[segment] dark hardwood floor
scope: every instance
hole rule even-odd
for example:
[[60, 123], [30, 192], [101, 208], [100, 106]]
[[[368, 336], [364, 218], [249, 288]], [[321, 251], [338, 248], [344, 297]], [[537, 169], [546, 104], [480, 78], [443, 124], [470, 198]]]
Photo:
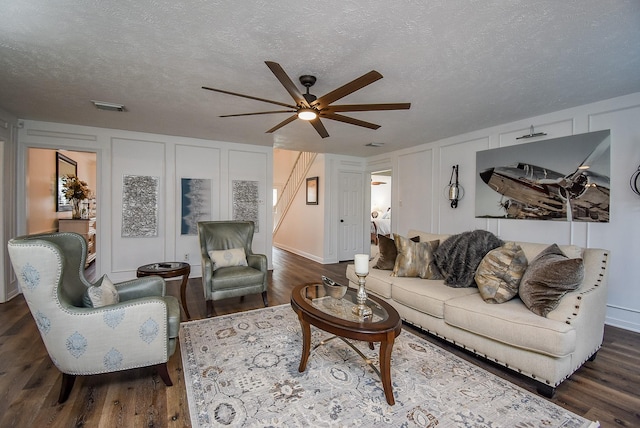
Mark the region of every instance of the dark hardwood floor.
[[[169, 362], [169, 371], [175, 386], [167, 388], [157, 374], [150, 368], [78, 378], [67, 402], [61, 406], [56, 403], [62, 377], [49, 358], [40, 338], [34, 321], [21, 295], [0, 306], [0, 427], [190, 427], [190, 422], [179, 347]], [[640, 427], [640, 334], [608, 326], [605, 330], [604, 343], [595, 360], [587, 363], [556, 389], [557, 393], [551, 401], [588, 419], [600, 421], [602, 427]], [[323, 274], [345, 284], [346, 263], [323, 265], [278, 249], [274, 248], [273, 271], [270, 275], [269, 302], [271, 306], [289, 303], [291, 287], [299, 283], [317, 281]], [[418, 334], [449, 351], [535, 394], [535, 386], [526, 378], [473, 356], [449, 344], [405, 326], [405, 330]], [[263, 307], [261, 295], [246, 296], [242, 304], [239, 299], [230, 299], [216, 304], [216, 313], [220, 315]], [[187, 304], [193, 319], [205, 318], [205, 311], [200, 278], [192, 278], [187, 291]], [[180, 280], [168, 281], [167, 292], [178, 297]]]

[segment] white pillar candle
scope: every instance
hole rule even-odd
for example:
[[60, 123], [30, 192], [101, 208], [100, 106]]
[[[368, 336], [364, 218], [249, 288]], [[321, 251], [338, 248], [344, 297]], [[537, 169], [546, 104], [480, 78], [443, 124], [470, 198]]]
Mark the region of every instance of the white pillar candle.
[[358, 274], [368, 274], [369, 262], [369, 255], [365, 254], [356, 254], [354, 258], [355, 266], [355, 272]]

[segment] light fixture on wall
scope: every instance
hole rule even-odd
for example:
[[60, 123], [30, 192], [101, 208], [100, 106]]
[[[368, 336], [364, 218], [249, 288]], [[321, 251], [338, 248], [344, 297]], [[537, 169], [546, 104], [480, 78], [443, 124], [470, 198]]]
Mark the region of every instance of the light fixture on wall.
[[450, 202], [452, 208], [457, 208], [458, 202], [464, 195], [464, 189], [459, 183], [458, 173], [459, 169], [459, 165], [455, 165], [452, 167], [452, 171], [449, 184], [444, 188], [448, 190], [447, 197]]
[[123, 112], [125, 111], [125, 107], [123, 104], [119, 104], [107, 102], [92, 100], [91, 101], [97, 109], [108, 111], [116, 111]]
[[531, 138], [540, 136], [544, 136], [547, 135], [546, 133], [542, 132], [534, 133], [534, 127], [532, 124], [530, 127], [530, 133], [516, 138], [516, 140], [521, 139]]
[[639, 182], [640, 178], [640, 165], [637, 170], [633, 173], [630, 179], [630, 186], [632, 191], [636, 194], [640, 196]]

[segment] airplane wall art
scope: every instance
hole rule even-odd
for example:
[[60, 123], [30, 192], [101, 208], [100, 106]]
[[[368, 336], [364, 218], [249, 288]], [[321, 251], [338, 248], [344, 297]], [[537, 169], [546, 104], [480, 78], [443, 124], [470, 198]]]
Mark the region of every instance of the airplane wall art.
[[610, 194], [610, 130], [600, 131], [476, 152], [476, 217], [486, 218], [528, 219], [587, 222], [609, 222]]

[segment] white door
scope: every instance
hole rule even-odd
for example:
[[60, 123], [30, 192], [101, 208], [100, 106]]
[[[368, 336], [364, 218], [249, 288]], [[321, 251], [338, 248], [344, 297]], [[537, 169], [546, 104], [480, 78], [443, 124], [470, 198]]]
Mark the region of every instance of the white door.
[[363, 228], [362, 224], [363, 214], [363, 174], [355, 172], [339, 172], [339, 194], [338, 219], [339, 223], [338, 228], [338, 261], [354, 260], [354, 254], [363, 252]]

